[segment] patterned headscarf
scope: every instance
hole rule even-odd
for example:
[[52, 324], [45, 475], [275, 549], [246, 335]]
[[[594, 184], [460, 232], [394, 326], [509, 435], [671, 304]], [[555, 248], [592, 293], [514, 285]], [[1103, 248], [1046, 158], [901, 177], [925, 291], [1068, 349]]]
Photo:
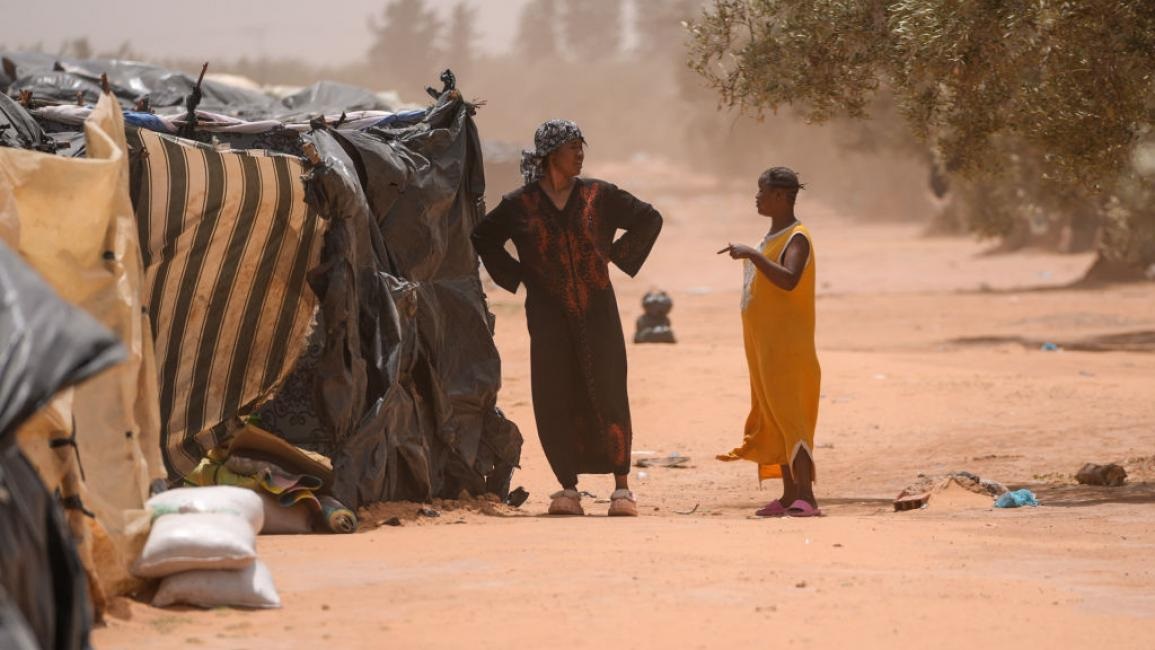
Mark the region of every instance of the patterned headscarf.
[[585, 141], [580, 129], [573, 121], [556, 119], [545, 122], [536, 130], [534, 138], [535, 150], [523, 150], [520, 169], [526, 184], [535, 182], [545, 176], [544, 162], [546, 157], [564, 144], [575, 139]]

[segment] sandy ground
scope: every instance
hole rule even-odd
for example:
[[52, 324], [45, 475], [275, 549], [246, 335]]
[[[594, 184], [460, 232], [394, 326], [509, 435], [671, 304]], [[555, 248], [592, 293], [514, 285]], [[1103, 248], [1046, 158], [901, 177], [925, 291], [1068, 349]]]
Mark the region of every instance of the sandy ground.
[[[643, 515], [635, 520], [607, 519], [604, 504], [588, 501], [584, 519], [552, 519], [541, 515], [555, 486], [536, 437], [529, 392], [528, 342], [520, 296], [491, 292], [506, 377], [500, 403], [526, 434], [523, 468], [513, 480], [532, 494], [521, 510], [465, 508], [347, 536], [261, 537], [258, 550], [274, 575], [285, 607], [277, 611], [157, 610], [137, 602], [94, 636], [96, 648], [571, 648], [857, 647], [1012, 648], [1155, 648], [1155, 283], [1086, 291], [1059, 288], [1080, 276], [1090, 257], [1042, 254], [986, 255], [984, 245], [964, 239], [927, 239], [913, 224], [862, 224], [802, 198], [798, 213], [813, 231], [819, 266], [818, 343], [824, 378], [817, 445], [818, 495], [828, 516], [813, 520], [759, 520], [748, 515], [776, 494], [777, 485], [758, 486], [753, 465], [717, 463], [712, 456], [739, 444], [748, 394], [737, 309], [740, 268], [714, 252], [730, 241], [757, 242], [769, 224], [754, 215], [752, 186], [727, 186], [653, 164], [608, 166], [592, 170], [654, 203], [666, 215], [666, 228], [650, 262], [636, 280], [615, 276], [628, 337], [646, 289], [663, 288], [673, 296], [676, 346], [629, 346], [636, 450], [689, 455], [692, 468], [640, 470], [632, 477]], [[1038, 493], [1043, 508], [995, 511], [962, 498], [913, 512], [893, 513], [890, 500], [919, 475], [965, 470]], [[1126, 462], [1133, 482], [1116, 489], [1075, 486], [1072, 475], [1086, 462]], [[587, 477], [581, 487], [603, 498], [611, 491], [609, 477]], [[410, 513], [417, 506], [393, 506], [374, 515]], [[1043, 342], [1057, 343], [1062, 351], [1041, 351]]]

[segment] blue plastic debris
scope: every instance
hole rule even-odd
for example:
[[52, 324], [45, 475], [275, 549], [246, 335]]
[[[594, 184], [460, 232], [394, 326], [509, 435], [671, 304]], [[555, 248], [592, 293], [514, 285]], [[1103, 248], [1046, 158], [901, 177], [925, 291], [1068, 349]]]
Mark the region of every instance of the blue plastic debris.
[[1040, 505], [1035, 495], [1029, 489], [1019, 489], [1019, 490], [1008, 492], [999, 496], [995, 502], [995, 507], [1000, 508], [1016, 508], [1026, 506], [1034, 507]]
[[1061, 348], [1057, 344], [1050, 342], [1046, 342], [1042, 344], [1041, 349], [1043, 351], [1057, 351]]

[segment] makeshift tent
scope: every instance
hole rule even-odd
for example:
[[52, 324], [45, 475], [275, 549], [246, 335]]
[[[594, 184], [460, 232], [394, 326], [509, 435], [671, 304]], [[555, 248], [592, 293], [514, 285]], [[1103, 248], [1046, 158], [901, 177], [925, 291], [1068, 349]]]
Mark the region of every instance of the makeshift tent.
[[[468, 234], [479, 215], [480, 162], [468, 110], [457, 96], [411, 129], [328, 132], [352, 140], [361, 165], [370, 160], [363, 188], [353, 163], [346, 166], [344, 191], [373, 195], [380, 213], [365, 227], [394, 229], [374, 236], [385, 241], [378, 271], [391, 274], [396, 287], [413, 280], [414, 321], [401, 329], [412, 343], [374, 333], [361, 349], [367, 356], [390, 353], [387, 342], [413, 350], [421, 371], [370, 383], [358, 409], [350, 410], [350, 386], [333, 387], [335, 369], [320, 360], [305, 382], [315, 388], [297, 399], [296, 414], [315, 415], [325, 438], [299, 442], [334, 455], [337, 497], [353, 506], [379, 500], [456, 496], [460, 491], [504, 493], [520, 455], [520, 435], [495, 409], [501, 369]], [[344, 252], [335, 246], [319, 259], [318, 210], [310, 211], [300, 198], [298, 159], [252, 151], [215, 151], [210, 147], [138, 129], [129, 139], [142, 153], [134, 184], [140, 239], [145, 243], [148, 293], [160, 367], [165, 456], [171, 473], [182, 474], [241, 425], [239, 417], [257, 409], [264, 427], [285, 434], [277, 416], [286, 409], [276, 397], [280, 381], [302, 355], [314, 302], [303, 272]], [[419, 411], [384, 407], [385, 386], [414, 383], [396, 389], [416, 396]], [[164, 262], [165, 239], [194, 241], [184, 259]], [[389, 313], [393, 292], [362, 297], [369, 313]], [[322, 350], [334, 350], [342, 333], [329, 328], [339, 315], [323, 317]], [[381, 367], [382, 359], [353, 357], [351, 363]], [[382, 419], [359, 422], [367, 413]]]
[[122, 593], [136, 583], [127, 569], [147, 531], [147, 517], [141, 512], [152, 481], [165, 479], [160, 450], [160, 427], [152, 337], [141, 299], [142, 267], [136, 225], [129, 196], [128, 159], [120, 108], [110, 97], [103, 97], [85, 126], [88, 158], [74, 159], [9, 148], [0, 148], [0, 236], [43, 276], [62, 297], [98, 319], [117, 334], [128, 353], [126, 361], [92, 381], [60, 395], [19, 431], [21, 446], [34, 463], [51, 490], [61, 490], [83, 558], [93, 580], [93, 593], [100, 607], [106, 593]]
[[[415, 283], [415, 326], [418, 336], [418, 364], [415, 379], [435, 424], [432, 436], [425, 436], [424, 462], [411, 462], [410, 471], [430, 470], [428, 477], [415, 472], [414, 483], [428, 483], [431, 493], [453, 496], [459, 491], [507, 493], [509, 476], [520, 458], [521, 436], [495, 408], [500, 381], [500, 359], [492, 338], [493, 319], [487, 308], [479, 274], [479, 263], [469, 238], [473, 228], [484, 211], [483, 199], [485, 184], [478, 132], [471, 117], [472, 109], [452, 90], [432, 109], [421, 125], [405, 130], [372, 129], [331, 134], [351, 156], [354, 167], [364, 180], [365, 197], [383, 241], [388, 272]], [[408, 499], [422, 493], [401, 492]]]
[[104, 370], [125, 357], [117, 337], [81, 310], [67, 304], [4, 244], [0, 245], [0, 347], [0, 549], [0, 639], [6, 648], [36, 647], [45, 650], [79, 650], [87, 647], [92, 615], [85, 575], [60, 508], [16, 443], [15, 431], [56, 393]]
[[[483, 210], [484, 174], [472, 106], [463, 101], [449, 74], [439, 101], [426, 112], [363, 116], [358, 124], [331, 121], [309, 136], [299, 126], [266, 119], [280, 110], [241, 96], [235, 106], [222, 99], [216, 113], [198, 112], [196, 142], [158, 134], [183, 126], [179, 100], [164, 114], [129, 113], [133, 198], [146, 269], [144, 301], [157, 342], [164, 461], [177, 476], [206, 448], [223, 441], [247, 417], [259, 417], [262, 427], [334, 457], [336, 494], [352, 507], [383, 499], [418, 499], [488, 491], [504, 496], [520, 456], [521, 434], [495, 407], [501, 369], [469, 232]], [[68, 132], [86, 111], [41, 84], [31, 110], [54, 139], [77, 142]], [[172, 82], [152, 67], [117, 63], [108, 77], [122, 104], [134, 103], [151, 84]], [[300, 192], [298, 159], [271, 155], [272, 151], [299, 154], [311, 139], [322, 152]], [[56, 70], [93, 83], [105, 62], [66, 62]], [[357, 237], [343, 237], [331, 227], [352, 213], [365, 214]], [[34, 80], [18, 76], [11, 89], [31, 89]], [[301, 421], [312, 423], [307, 441], [296, 437]], [[377, 242], [371, 255], [355, 247], [370, 241]]]

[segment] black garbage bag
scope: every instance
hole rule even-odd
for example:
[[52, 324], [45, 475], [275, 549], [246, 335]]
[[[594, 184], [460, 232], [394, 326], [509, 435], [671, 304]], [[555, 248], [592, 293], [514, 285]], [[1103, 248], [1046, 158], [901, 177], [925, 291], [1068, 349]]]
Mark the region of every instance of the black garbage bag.
[[84, 312], [63, 301], [8, 247], [0, 242], [0, 550], [0, 586], [10, 604], [20, 611], [20, 617], [0, 615], [0, 639], [21, 637], [21, 624], [31, 633], [39, 648], [66, 650], [89, 647], [92, 613], [86, 577], [59, 505], [16, 445], [15, 434], [19, 426], [58, 392], [124, 359], [125, 353], [116, 336]]

